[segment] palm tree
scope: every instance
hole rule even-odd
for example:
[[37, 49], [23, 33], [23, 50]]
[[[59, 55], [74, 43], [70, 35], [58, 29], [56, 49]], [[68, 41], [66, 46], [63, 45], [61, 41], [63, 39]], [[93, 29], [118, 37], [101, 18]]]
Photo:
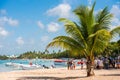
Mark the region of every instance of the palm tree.
[[96, 3], [94, 3], [91, 8], [88, 7], [84, 5], [80, 5], [79, 7], [74, 10], [75, 15], [77, 15], [79, 22], [75, 22], [67, 19], [65, 18], [61, 18], [58, 20], [64, 22], [65, 30], [68, 35], [69, 36], [59, 36], [53, 39], [53, 41], [48, 44], [47, 47], [47, 48], [52, 47], [59, 47], [63, 49], [65, 49], [71, 51], [71, 53], [76, 54], [84, 54], [87, 60], [87, 76], [91, 76], [95, 75], [94, 72], [94, 54], [97, 53], [97, 54], [102, 53], [107, 46], [112, 37], [116, 34], [120, 34], [120, 26], [117, 27], [112, 30], [109, 30], [109, 28], [111, 21], [112, 17], [113, 17], [108, 10], [108, 9], [106, 6], [103, 10], [99, 11], [95, 16], [94, 12], [94, 8]]

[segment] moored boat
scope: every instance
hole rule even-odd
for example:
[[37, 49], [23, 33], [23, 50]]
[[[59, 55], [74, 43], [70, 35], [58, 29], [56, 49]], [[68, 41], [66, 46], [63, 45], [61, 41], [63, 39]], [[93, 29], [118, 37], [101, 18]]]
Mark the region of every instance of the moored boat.
[[67, 61], [65, 60], [60, 59], [56, 59], [55, 61], [54, 59], [54, 64], [57, 65], [66, 65], [67, 63]]
[[22, 70], [26, 70], [37, 69], [41, 69], [44, 68], [40, 65], [35, 65], [37, 64], [30, 65], [24, 64], [20, 66]]
[[15, 68], [25, 70], [36, 69], [40, 69], [44, 68], [40, 65], [34, 64], [23, 64], [17, 63], [9, 62], [5, 64], [6, 66]]

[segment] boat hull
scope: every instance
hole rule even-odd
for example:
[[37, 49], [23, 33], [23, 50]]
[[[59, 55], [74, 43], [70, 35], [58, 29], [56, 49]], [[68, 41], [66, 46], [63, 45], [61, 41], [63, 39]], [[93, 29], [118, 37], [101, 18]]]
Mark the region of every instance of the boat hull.
[[63, 60], [55, 60], [54, 63], [56, 65], [66, 65], [67, 63], [67, 61]]

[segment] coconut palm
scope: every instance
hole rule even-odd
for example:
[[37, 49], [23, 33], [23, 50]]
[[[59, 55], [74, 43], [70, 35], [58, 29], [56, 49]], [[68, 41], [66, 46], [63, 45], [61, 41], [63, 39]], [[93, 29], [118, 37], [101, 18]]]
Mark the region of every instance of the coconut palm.
[[111, 24], [112, 15], [108, 10], [108, 9], [106, 6], [103, 10], [99, 11], [95, 16], [94, 11], [95, 3], [94, 3], [91, 8], [87, 7], [88, 6], [81, 5], [73, 11], [78, 18], [79, 22], [75, 22], [64, 18], [60, 18], [59, 21], [65, 22], [64, 23], [65, 30], [68, 35], [69, 36], [59, 36], [53, 39], [53, 41], [48, 44], [47, 48], [52, 47], [61, 47], [63, 49], [69, 50], [71, 53], [76, 54], [84, 54], [87, 60], [87, 76], [93, 76], [94, 74], [94, 54], [98, 53], [96, 54], [102, 53], [107, 46], [111, 38], [116, 34], [120, 34], [120, 26], [117, 27], [112, 30], [109, 30], [110, 22]]

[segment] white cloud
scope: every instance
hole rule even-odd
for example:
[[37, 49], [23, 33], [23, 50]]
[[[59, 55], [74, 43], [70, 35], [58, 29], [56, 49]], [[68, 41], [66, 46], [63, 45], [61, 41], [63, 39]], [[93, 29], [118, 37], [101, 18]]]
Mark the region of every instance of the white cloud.
[[109, 27], [112, 29], [118, 26], [120, 26], [120, 19], [119, 19], [115, 17], [112, 19], [112, 25]]
[[88, 0], [88, 4], [91, 5], [92, 4], [92, 0]]
[[17, 44], [19, 45], [23, 45], [24, 43], [24, 41], [22, 37], [18, 37], [16, 40]]
[[52, 22], [51, 23], [47, 25], [48, 29], [48, 32], [56, 32], [60, 29], [60, 25], [58, 23]]
[[8, 31], [7, 31], [1, 27], [0, 28], [0, 36], [7, 36], [8, 35]]
[[71, 7], [69, 4], [65, 3], [61, 4], [53, 8], [48, 10], [47, 13], [48, 15], [52, 16], [65, 17], [67, 18], [70, 17], [70, 13]]
[[29, 43], [32, 44], [36, 43], [35, 42], [34, 39], [31, 39]]
[[66, 4], [64, 3], [71, 4], [76, 4], [74, 3], [78, 2], [78, 0], [62, 0], [63, 3]]
[[3, 48], [3, 45], [0, 45], [0, 48]]
[[7, 17], [0, 17], [0, 25], [2, 25], [2, 26], [8, 21]]
[[1, 17], [0, 18], [0, 25], [5, 25], [6, 23], [12, 26], [17, 26], [19, 24], [18, 20], [17, 20], [10, 18], [9, 18], [5, 16]]
[[115, 17], [119, 17], [120, 15], [120, 9], [119, 5], [113, 5], [111, 11], [110, 11]]
[[5, 9], [1, 9], [0, 12], [0, 14], [5, 15], [7, 13]]
[[115, 25], [120, 25], [120, 20], [119, 19], [115, 17], [114, 19], [113, 17], [112, 23], [113, 21]]
[[43, 25], [41, 21], [38, 21], [37, 24], [42, 30], [44, 27], [44, 23]]
[[49, 39], [49, 37], [47, 36], [42, 36], [41, 39], [42, 42], [47, 42]]
[[96, 15], [101, 11], [103, 10], [101, 9], [96, 10], [94, 11], [94, 15]]
[[115, 28], [116, 26], [120, 25], [120, 9], [119, 5], [113, 5], [110, 11], [114, 16], [113, 20], [112, 21], [111, 29]]
[[18, 20], [17, 20], [10, 18], [9, 17], [8, 22], [11, 26], [17, 26], [18, 24]]

